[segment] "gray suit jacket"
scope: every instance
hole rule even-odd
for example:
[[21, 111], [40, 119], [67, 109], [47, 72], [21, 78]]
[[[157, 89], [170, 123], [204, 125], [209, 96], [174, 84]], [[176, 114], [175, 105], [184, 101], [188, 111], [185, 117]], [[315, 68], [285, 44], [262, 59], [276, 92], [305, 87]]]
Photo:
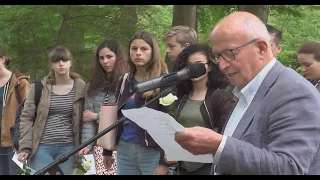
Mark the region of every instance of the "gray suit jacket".
[[243, 116], [232, 137], [228, 137], [219, 162], [216, 167], [216, 174], [262, 174], [266, 175], [291, 174], [320, 174], [320, 153], [319, 149], [320, 139], [320, 98], [319, 93], [313, 85], [300, 75], [293, 70], [283, 66], [278, 60], [269, 72], [259, 88], [252, 102]]

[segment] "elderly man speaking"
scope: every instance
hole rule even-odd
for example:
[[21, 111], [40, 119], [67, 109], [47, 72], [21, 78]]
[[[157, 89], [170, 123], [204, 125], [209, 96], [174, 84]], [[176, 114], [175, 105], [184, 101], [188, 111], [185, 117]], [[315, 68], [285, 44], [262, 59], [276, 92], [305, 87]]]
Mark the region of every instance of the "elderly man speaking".
[[270, 45], [271, 38], [264, 24], [255, 15], [245, 12], [236, 12], [222, 19], [214, 28], [211, 34], [210, 39], [219, 67], [236, 87], [233, 92], [239, 100], [228, 120], [221, 135], [207, 128], [200, 127], [186, 128], [184, 132], [176, 133], [176, 141], [185, 149], [194, 154], [213, 154], [213, 171], [217, 174], [263, 174], [267, 175], [290, 174], [320, 174], [320, 155], [319, 151], [320, 137], [320, 95], [313, 85], [295, 71], [282, 65], [278, 60], [273, 57]]

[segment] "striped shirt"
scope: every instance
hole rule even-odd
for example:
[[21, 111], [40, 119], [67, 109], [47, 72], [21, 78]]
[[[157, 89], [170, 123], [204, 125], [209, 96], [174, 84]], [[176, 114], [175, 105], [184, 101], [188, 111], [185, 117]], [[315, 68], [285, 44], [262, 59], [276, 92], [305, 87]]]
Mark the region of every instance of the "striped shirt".
[[5, 105], [7, 97], [8, 91], [10, 84], [10, 83], [12, 76], [11, 77], [8, 81], [4, 86], [4, 90], [2, 98], [3, 98], [3, 107], [4, 109]]
[[102, 104], [115, 104], [116, 103], [115, 94], [112, 92], [107, 91]]
[[58, 95], [52, 92], [50, 106], [48, 116], [41, 139], [40, 143], [51, 145], [63, 146], [68, 145], [72, 145], [74, 137], [73, 134], [72, 122], [73, 106], [75, 91], [75, 83], [72, 89], [68, 94], [62, 95]]

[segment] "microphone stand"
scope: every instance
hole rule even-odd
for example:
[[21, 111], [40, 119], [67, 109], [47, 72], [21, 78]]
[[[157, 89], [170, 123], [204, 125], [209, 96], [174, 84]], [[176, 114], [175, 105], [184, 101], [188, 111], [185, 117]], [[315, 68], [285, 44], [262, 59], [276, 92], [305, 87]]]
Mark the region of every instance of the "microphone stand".
[[[35, 173], [34, 175], [43, 175], [48, 172], [50, 172], [50, 174], [61, 175], [63, 175], [63, 173], [59, 167], [58, 165], [68, 160], [68, 158], [72, 156], [82, 149], [86, 147], [90, 144], [98, 139], [115, 128], [123, 124], [124, 121], [128, 119], [127, 118], [123, 116], [123, 117], [119, 119], [113, 124], [96, 135], [81, 145], [79, 146], [69, 153], [63, 155], [53, 162], [47, 166], [40, 170]], [[145, 107], [148, 105], [152, 102], [158, 99], [167, 95], [173, 91], [174, 90], [174, 86], [170, 86], [172, 87], [168, 87], [162, 91], [157, 95], [141, 107]]]

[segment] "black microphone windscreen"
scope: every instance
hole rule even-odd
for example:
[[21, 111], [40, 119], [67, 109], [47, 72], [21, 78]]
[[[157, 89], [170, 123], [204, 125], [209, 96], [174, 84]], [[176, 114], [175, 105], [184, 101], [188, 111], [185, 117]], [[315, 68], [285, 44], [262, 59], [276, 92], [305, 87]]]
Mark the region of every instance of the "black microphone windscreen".
[[205, 64], [199, 63], [195, 63], [197, 64], [192, 64], [186, 67], [189, 69], [189, 74], [188, 72], [189, 78], [190, 79], [197, 78], [202, 76], [206, 73], [206, 69]]

